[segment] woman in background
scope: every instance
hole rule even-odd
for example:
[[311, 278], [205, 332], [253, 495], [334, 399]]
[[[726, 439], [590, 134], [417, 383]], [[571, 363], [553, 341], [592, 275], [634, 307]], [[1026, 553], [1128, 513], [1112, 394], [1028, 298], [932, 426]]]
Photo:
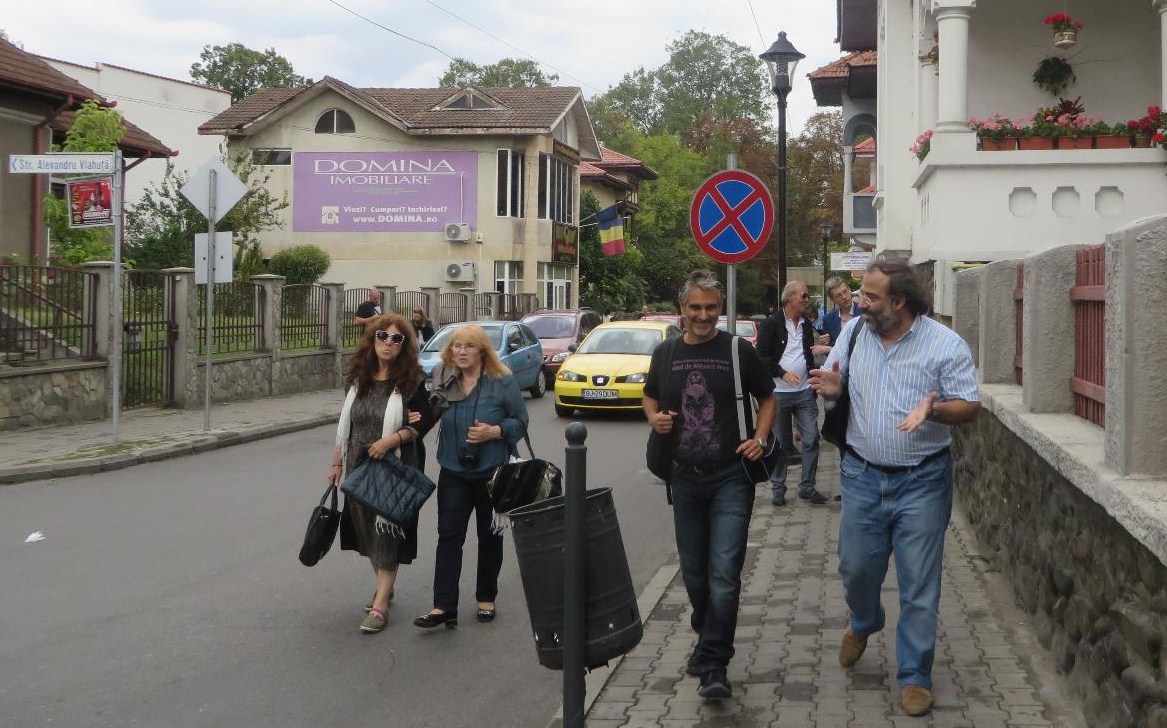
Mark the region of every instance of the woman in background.
[[423, 344], [431, 339], [435, 333], [432, 324], [427, 318], [424, 310], [419, 307], [415, 307], [412, 312], [412, 322], [415, 329], [420, 343]]

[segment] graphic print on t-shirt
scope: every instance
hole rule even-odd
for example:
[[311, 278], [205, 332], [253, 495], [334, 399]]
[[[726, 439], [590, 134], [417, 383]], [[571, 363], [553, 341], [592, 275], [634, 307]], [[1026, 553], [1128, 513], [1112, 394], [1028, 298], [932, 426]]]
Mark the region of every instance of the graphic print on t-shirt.
[[673, 373], [674, 380], [684, 375], [684, 385], [681, 389], [680, 404], [681, 425], [678, 452], [683, 453], [686, 462], [699, 462], [703, 460], [716, 460], [722, 458], [720, 436], [716, 424], [716, 402], [706, 377], [732, 377], [727, 361], [709, 358], [696, 359], [686, 359], [674, 362]]

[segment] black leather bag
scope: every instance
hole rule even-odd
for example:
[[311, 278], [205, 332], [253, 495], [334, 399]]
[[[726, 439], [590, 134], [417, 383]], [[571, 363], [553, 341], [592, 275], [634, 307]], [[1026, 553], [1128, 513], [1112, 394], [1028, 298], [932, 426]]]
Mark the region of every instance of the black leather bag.
[[[835, 403], [826, 410], [821, 431], [822, 439], [838, 447], [840, 451], [845, 450], [850, 408], [849, 383], [849, 375], [845, 372], [842, 378], [842, 391]], [[854, 326], [849, 339], [848, 360], [852, 356], [859, 332], [865, 323], [861, 321]], [[850, 365], [848, 362], [848, 373]]]
[[769, 482], [771, 474], [777, 469], [785, 466], [782, 448], [778, 446], [777, 439], [771, 434], [768, 440], [768, 444], [762, 457], [755, 461], [742, 456], [741, 461], [744, 470], [752, 483]]
[[[338, 506], [337, 488], [333, 485], [329, 485], [316, 508], [312, 512], [299, 555], [300, 562], [309, 568], [319, 562], [329, 551], [337, 532], [341, 516]], [[331, 497], [330, 505], [325, 503]]]
[[667, 484], [672, 480], [673, 447], [674, 437], [672, 432], [664, 434], [659, 433], [654, 430], [650, 430], [646, 451], [646, 463], [650, 472]]
[[390, 523], [404, 529], [414, 522], [421, 508], [436, 489], [436, 484], [419, 470], [403, 463], [397, 458], [389, 455], [379, 460], [373, 459], [362, 453], [356, 466], [343, 482], [340, 489], [346, 495], [374, 511]]
[[559, 467], [548, 461], [536, 458], [528, 436], [524, 432], [524, 439], [531, 457], [528, 461], [513, 458], [511, 462], [501, 465], [495, 470], [487, 484], [487, 490], [494, 510], [500, 514], [505, 514], [516, 508], [561, 495], [562, 491], [562, 474]]

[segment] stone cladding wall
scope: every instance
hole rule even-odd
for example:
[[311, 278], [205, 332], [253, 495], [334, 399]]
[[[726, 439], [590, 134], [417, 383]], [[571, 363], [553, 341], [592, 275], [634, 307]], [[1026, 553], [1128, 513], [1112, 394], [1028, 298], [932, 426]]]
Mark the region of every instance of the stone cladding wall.
[[1070, 686], [1083, 697], [1087, 719], [1092, 728], [1167, 728], [1167, 567], [1100, 506], [1067, 480], [987, 410], [972, 425], [953, 429], [956, 493], [969, 520], [998, 566], [1010, 577], [1018, 603], [1030, 614], [1041, 644], [1050, 650], [1058, 669], [1069, 676]]
[[101, 419], [107, 416], [109, 394], [107, 387], [108, 374], [106, 361], [47, 365], [27, 368], [5, 367], [0, 372], [0, 431], [54, 424], [67, 424]]

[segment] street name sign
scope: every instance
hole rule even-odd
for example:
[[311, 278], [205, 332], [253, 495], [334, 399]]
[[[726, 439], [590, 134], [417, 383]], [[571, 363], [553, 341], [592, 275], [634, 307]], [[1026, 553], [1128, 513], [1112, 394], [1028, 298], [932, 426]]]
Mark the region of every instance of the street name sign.
[[702, 251], [718, 262], [732, 264], [743, 262], [753, 257], [765, 247], [774, 226], [774, 205], [769, 190], [760, 179], [751, 173], [739, 170], [726, 170], [716, 173], [703, 182], [695, 194], [690, 211], [691, 228], [694, 239]]
[[830, 253], [831, 262], [830, 266], [832, 270], [866, 270], [873, 260], [874, 254], [871, 252], [857, 252], [837, 253]]
[[115, 157], [113, 153], [52, 153], [40, 155], [23, 155], [19, 154], [9, 155], [9, 165], [8, 170], [10, 174], [28, 173], [33, 174], [79, 174], [112, 175], [115, 171]]

